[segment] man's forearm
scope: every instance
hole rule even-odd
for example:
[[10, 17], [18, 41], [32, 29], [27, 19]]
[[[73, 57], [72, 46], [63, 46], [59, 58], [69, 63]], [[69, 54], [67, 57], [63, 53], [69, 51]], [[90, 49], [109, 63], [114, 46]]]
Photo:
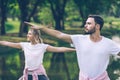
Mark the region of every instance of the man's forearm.
[[61, 38], [58, 36], [63, 33], [62, 32], [52, 29], [50, 29], [43, 25], [38, 25], [28, 22], [23, 22], [26, 24], [30, 26], [32, 27], [30, 28], [37, 29], [38, 29], [48, 34], [49, 35], [53, 36], [57, 38]]
[[65, 41], [71, 43], [72, 42], [71, 38], [69, 34], [66, 34], [56, 30], [45, 27], [47, 26], [41, 25], [36, 25], [32, 23], [27, 22], [23, 22], [26, 24], [30, 26], [31, 26], [31, 28], [35, 29], [39, 29], [49, 35], [57, 38]]
[[63, 34], [62, 32], [52, 29], [46, 27], [42, 27], [40, 30], [51, 36], [55, 37], [60, 39], [60, 35]]

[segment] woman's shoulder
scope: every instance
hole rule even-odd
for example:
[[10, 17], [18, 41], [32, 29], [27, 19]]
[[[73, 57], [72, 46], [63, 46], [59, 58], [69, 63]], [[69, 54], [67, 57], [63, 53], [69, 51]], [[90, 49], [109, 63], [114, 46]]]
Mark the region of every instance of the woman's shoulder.
[[50, 45], [46, 43], [40, 43], [38, 44], [43, 46], [46, 45]]
[[20, 42], [21, 45], [29, 45], [31, 43], [29, 42]]

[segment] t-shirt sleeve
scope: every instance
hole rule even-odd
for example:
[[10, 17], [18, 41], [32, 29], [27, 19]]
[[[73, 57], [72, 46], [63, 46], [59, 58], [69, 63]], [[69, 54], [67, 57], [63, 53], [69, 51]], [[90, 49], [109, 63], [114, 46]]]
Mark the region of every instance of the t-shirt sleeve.
[[72, 40], [72, 42], [76, 41], [76, 40], [78, 37], [78, 35], [70, 35]]
[[116, 43], [112, 41], [110, 45], [110, 53], [114, 55], [117, 55], [120, 51], [120, 46]]
[[74, 44], [71, 44], [74, 48], [77, 43], [78, 45], [78, 39], [83, 35], [71, 35], [72, 43]]
[[49, 45], [47, 44], [42, 44], [44, 52], [46, 52], [46, 50]]
[[22, 48], [22, 50], [24, 50], [25, 44], [25, 42], [20, 42], [20, 44]]

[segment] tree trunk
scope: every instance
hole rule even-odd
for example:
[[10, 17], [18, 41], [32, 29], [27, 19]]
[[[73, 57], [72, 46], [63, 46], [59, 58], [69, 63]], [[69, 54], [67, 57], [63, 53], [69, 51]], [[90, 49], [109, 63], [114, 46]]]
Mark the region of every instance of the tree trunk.
[[23, 51], [22, 50], [19, 54], [19, 57], [21, 61], [20, 62], [21, 66], [20, 71], [20, 76], [24, 75], [23, 74], [23, 72], [25, 65], [25, 60]]
[[[68, 69], [65, 58], [64, 53], [53, 53], [51, 61], [50, 70], [50, 71], [53, 70], [51, 71], [56, 73], [56, 75], [52, 75], [50, 76], [52, 80], [53, 78], [51, 77], [54, 77], [56, 79], [55, 77], [57, 77], [57, 80], [63, 80], [63, 75], [60, 73], [62, 69], [63, 73], [65, 71], [67, 75], [68, 80], [70, 80], [70, 77]], [[59, 0], [49, 0], [49, 2], [51, 5], [51, 11], [52, 11], [55, 22], [55, 29], [58, 30], [64, 30], [64, 17], [65, 7], [67, 0], [61, 0], [63, 1]]]
[[54, 28], [57, 30], [64, 30], [64, 20], [56, 19], [55, 22], [56, 23], [55, 26], [58, 26]]
[[[54, 74], [49, 75], [50, 79], [54, 79], [52, 78], [56, 79], [57, 77], [57, 80], [63, 80], [65, 76], [66, 75], [62, 74], [63, 73], [66, 73], [67, 79], [68, 80], [70, 80], [70, 76], [68, 68], [65, 57], [64, 53], [53, 53], [51, 60], [51, 63], [49, 71], [52, 72], [54, 72]], [[61, 70], [62, 72], [61, 74]], [[55, 75], [55, 73], [56, 73], [56, 74]]]
[[5, 57], [2, 57], [1, 60], [1, 67], [2, 65], [1, 70], [2, 68], [1, 76], [1, 80], [6, 80], [6, 75], [7, 75], [6, 71], [7, 73], [6, 66]]
[[28, 28], [27, 25], [24, 24], [24, 21], [28, 21], [29, 22], [31, 18], [32, 16], [33, 18], [33, 14], [34, 15], [41, 0], [36, 0], [36, 1], [34, 5], [33, 9], [30, 14], [28, 14], [29, 10], [28, 12], [29, 8], [28, 10], [29, 0], [21, 0], [23, 1], [19, 0], [18, 1], [19, 6], [21, 13], [21, 21], [20, 25], [19, 34], [20, 37], [23, 36], [23, 33], [27, 33], [28, 32]]
[[1, 35], [5, 35], [6, 34], [5, 27], [6, 15], [6, 9], [8, 1], [6, 0], [0, 0], [0, 4], [1, 14], [1, 20], [0, 24], [1, 22], [0, 31], [1, 29], [0, 33]]
[[24, 26], [24, 21], [27, 21], [27, 17], [28, 13], [27, 4], [28, 6], [29, 2], [28, 0], [24, 0], [20, 1], [22, 0], [17, 0], [18, 2], [21, 13], [21, 18], [20, 16], [21, 20], [19, 32], [19, 35], [20, 37], [23, 36], [23, 33], [27, 33], [28, 29], [28, 28]]

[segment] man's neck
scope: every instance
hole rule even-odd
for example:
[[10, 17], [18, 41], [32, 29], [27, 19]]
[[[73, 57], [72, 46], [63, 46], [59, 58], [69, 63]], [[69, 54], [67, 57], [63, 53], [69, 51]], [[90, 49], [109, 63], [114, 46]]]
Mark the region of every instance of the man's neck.
[[90, 36], [90, 40], [94, 42], [98, 42], [102, 40], [102, 36], [99, 34], [91, 34]]

